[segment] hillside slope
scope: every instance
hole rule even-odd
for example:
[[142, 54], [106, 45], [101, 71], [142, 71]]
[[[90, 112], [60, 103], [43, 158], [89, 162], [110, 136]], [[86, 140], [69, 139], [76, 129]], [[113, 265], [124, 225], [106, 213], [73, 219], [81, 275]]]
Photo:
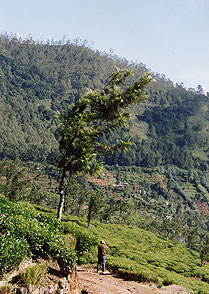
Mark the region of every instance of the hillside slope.
[[[104, 205], [103, 209], [95, 218], [108, 222], [133, 224], [145, 228], [150, 229], [166, 237], [175, 239], [180, 226], [183, 233], [178, 239], [186, 243], [193, 249], [199, 248], [209, 228], [209, 176], [208, 172], [209, 158], [209, 97], [202, 92], [200, 88], [187, 90], [180, 84], [175, 85], [162, 75], [153, 73], [154, 81], [147, 89], [148, 100], [138, 106], [134, 106], [129, 110], [131, 114], [130, 126], [109, 134], [103, 140], [112, 143], [119, 139], [131, 139], [133, 143], [128, 151], [117, 153], [99, 158], [106, 164], [106, 172], [111, 174], [112, 181], [106, 187], [95, 185], [94, 181], [109, 181], [106, 176], [91, 181], [92, 188], [100, 191], [101, 201]], [[32, 203], [36, 202], [56, 208], [59, 172], [55, 170], [58, 157], [59, 124], [58, 115], [73, 104], [86, 92], [87, 88], [99, 89], [104, 85], [115, 66], [122, 68], [132, 67], [135, 74], [135, 81], [148, 69], [143, 64], [131, 63], [122, 58], [93, 50], [85, 43], [58, 42], [38, 43], [31, 39], [25, 40], [19, 40], [12, 36], [0, 35], [0, 160], [7, 158], [13, 159], [18, 158], [29, 166], [34, 167], [37, 176], [40, 172], [48, 186], [39, 199], [29, 199]], [[82, 184], [74, 195], [68, 196], [66, 203], [66, 209], [75, 214], [86, 215], [89, 199], [85, 193], [86, 198], [80, 206], [71, 208], [74, 200], [71, 196], [75, 196], [78, 204], [79, 199], [78, 194], [83, 189]], [[5, 169], [0, 176], [0, 190], [5, 184]], [[145, 214], [150, 218], [143, 223], [141, 219], [141, 214]], [[175, 224], [175, 230], [171, 227]], [[117, 185], [123, 188], [118, 189]], [[193, 236], [198, 238], [189, 238]]]
[[108, 267], [110, 268], [121, 277], [128, 279], [132, 279], [140, 281], [148, 281], [158, 285], [159, 286], [173, 284], [181, 285], [189, 289], [196, 291], [200, 289], [207, 294], [208, 283], [206, 271], [209, 269], [208, 264], [201, 267], [198, 253], [178, 243], [170, 242], [151, 233], [140, 229], [129, 226], [111, 225], [105, 225], [94, 223], [91, 227], [91, 231], [100, 239], [105, 239], [109, 248], [109, 254], [107, 260]]
[[[57, 151], [58, 145], [58, 123], [57, 114], [62, 112], [85, 93], [87, 89], [99, 89], [106, 82], [109, 75], [114, 69], [115, 65], [122, 68], [133, 67], [136, 80], [147, 70], [144, 64], [129, 63], [124, 59], [95, 51], [84, 44], [66, 42], [36, 43], [32, 40], [19, 40], [12, 36], [0, 35], [0, 85], [1, 89], [0, 100], [1, 127], [0, 134], [0, 158], [7, 156], [11, 158], [19, 157], [23, 160], [44, 161], [54, 163], [58, 155]], [[158, 165], [174, 164], [182, 168], [194, 168], [207, 169], [209, 152], [208, 147], [209, 135], [208, 117], [209, 105], [208, 98], [199, 90], [192, 89], [188, 91], [181, 85], [175, 85], [163, 76], [152, 73], [156, 80], [147, 88], [148, 101], [129, 110], [132, 115], [130, 128], [111, 135], [103, 140], [115, 141], [120, 137], [127, 138], [131, 137], [135, 144], [131, 148], [129, 152], [105, 158], [106, 163], [110, 164], [131, 165], [151, 167]]]
[[[43, 208], [26, 204], [27, 203], [17, 204], [11, 203], [2, 196], [0, 199], [0, 209], [1, 213], [0, 220], [0, 235], [1, 239], [0, 248], [0, 253], [1, 275], [9, 272], [13, 269], [18, 267], [24, 258], [32, 258], [35, 263], [46, 260], [44, 268], [51, 266], [51, 261], [58, 266], [56, 271], [63, 275], [67, 270], [66, 265], [72, 266], [76, 263], [80, 265], [87, 263], [95, 264], [97, 260], [97, 244], [101, 238], [106, 240], [109, 247], [107, 257], [107, 266], [112, 272], [125, 279], [154, 284], [160, 287], [175, 284], [194, 290], [194, 293], [207, 293], [209, 278], [209, 264], [205, 264], [201, 266], [200, 256], [196, 251], [189, 249], [179, 243], [171, 242], [152, 233], [135, 227], [109, 224], [103, 224], [95, 222], [91, 224], [89, 231], [87, 228], [87, 223], [83, 218], [70, 217], [64, 216], [62, 223], [57, 222], [54, 216], [55, 212], [51, 210], [47, 212], [42, 212]], [[20, 277], [16, 277], [11, 283], [17, 282]]]

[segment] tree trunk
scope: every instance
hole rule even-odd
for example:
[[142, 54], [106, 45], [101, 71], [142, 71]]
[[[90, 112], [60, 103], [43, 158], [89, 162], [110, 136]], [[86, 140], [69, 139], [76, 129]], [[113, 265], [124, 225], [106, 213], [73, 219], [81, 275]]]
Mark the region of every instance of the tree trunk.
[[62, 175], [59, 187], [60, 202], [59, 203], [57, 214], [57, 218], [60, 222], [61, 221], [63, 208], [64, 206], [65, 195], [64, 194], [64, 187], [66, 175], [66, 170], [67, 169], [63, 168]]
[[88, 221], [88, 230], [90, 226], [91, 217], [92, 211], [92, 206], [90, 202], [88, 213], [87, 219]]

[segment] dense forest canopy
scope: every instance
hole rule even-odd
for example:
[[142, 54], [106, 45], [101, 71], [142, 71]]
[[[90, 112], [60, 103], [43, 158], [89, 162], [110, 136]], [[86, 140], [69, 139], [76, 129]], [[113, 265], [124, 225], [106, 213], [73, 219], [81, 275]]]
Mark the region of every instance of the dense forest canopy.
[[[35, 42], [30, 38], [22, 40], [14, 36], [0, 35], [0, 108], [1, 114], [0, 157], [19, 158], [26, 161], [32, 160], [42, 162], [55, 163], [58, 155], [58, 122], [57, 115], [76, 101], [89, 89], [97, 89], [102, 87], [115, 66], [122, 68], [133, 68], [136, 80], [147, 70], [145, 65], [129, 62], [112, 54], [102, 53], [92, 49], [86, 42], [77, 41], [59, 41]], [[131, 114], [130, 127], [114, 134], [109, 135], [105, 140], [115, 141], [119, 138], [131, 138], [134, 143], [128, 152], [123, 152], [103, 158], [107, 164], [132, 165], [148, 167], [152, 167], [160, 165], [173, 164], [186, 169], [195, 167], [204, 170], [208, 168], [209, 113], [208, 96], [204, 95], [200, 85], [195, 89], [185, 89], [182, 84], [174, 84], [162, 75], [153, 73], [155, 80], [148, 88], [147, 93], [150, 99], [138, 107], [130, 108]]]

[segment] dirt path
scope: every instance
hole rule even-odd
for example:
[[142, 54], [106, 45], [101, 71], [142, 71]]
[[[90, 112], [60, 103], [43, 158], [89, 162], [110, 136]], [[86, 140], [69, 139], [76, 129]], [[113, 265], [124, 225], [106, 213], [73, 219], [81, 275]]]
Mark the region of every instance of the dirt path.
[[79, 283], [82, 290], [86, 290], [85, 294], [143, 294], [149, 294], [153, 293], [160, 294], [186, 294], [190, 293], [186, 291], [180, 286], [174, 285], [167, 287], [163, 287], [159, 289], [154, 285], [148, 285], [131, 281], [125, 281], [112, 275], [112, 274], [108, 272], [105, 274], [97, 274], [94, 268], [78, 267], [78, 273]]

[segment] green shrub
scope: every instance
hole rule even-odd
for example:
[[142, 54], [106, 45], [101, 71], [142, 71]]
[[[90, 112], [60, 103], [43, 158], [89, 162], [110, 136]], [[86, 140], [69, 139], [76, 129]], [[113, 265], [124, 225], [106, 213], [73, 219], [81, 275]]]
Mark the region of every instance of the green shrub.
[[112, 269], [117, 275], [118, 276], [126, 280], [133, 280], [139, 282], [149, 282], [158, 283], [158, 277], [145, 271], [140, 271], [138, 272], [130, 270], [126, 270], [122, 268], [118, 268], [113, 270], [113, 267]]
[[8, 235], [10, 236], [0, 236], [0, 275], [3, 273], [15, 268], [19, 265], [25, 256], [29, 254], [28, 246], [27, 242], [23, 239], [18, 238], [14, 236]]
[[63, 233], [68, 234], [72, 234], [76, 239], [75, 249], [77, 253], [78, 258], [77, 262], [79, 263], [77, 264], [84, 264], [88, 263], [95, 262], [95, 247], [98, 243], [98, 241], [96, 237], [90, 232], [86, 229], [82, 227], [75, 223], [65, 222], [63, 223], [62, 224], [62, 229]]
[[171, 285], [175, 283], [174, 280], [168, 277], [166, 277], [165, 279], [164, 277], [163, 284], [165, 286], [167, 286]]
[[[200, 258], [199, 253], [187, 248], [181, 244], [165, 240], [164, 238], [160, 238], [152, 233], [138, 228], [122, 225], [110, 224], [106, 225], [95, 222], [91, 226], [90, 230], [95, 234], [97, 238], [106, 240], [109, 249], [107, 252], [107, 267], [115, 273], [122, 276], [127, 279], [131, 279], [146, 282], [150, 282], [154, 283], [160, 287], [172, 284], [182, 285], [184, 287], [194, 291], [200, 290], [207, 293], [208, 285], [207, 278], [208, 280], [209, 265], [200, 266]], [[201, 281], [202, 277], [206, 281]]]
[[157, 287], [160, 288], [163, 286], [163, 282], [160, 278], [157, 284]]
[[[31, 209], [23, 207], [23, 206], [9, 202], [4, 199], [0, 199], [0, 231], [3, 235], [3, 239], [4, 241], [1, 246], [2, 272], [4, 272], [19, 265], [23, 258], [27, 253], [36, 256], [40, 256], [47, 259], [49, 255], [55, 260], [57, 260], [61, 270], [65, 272], [75, 264], [76, 260], [76, 254], [74, 251], [67, 248], [61, 231], [59, 231], [60, 225], [56, 219], [50, 216], [39, 213], [37, 213]], [[10, 235], [11, 240], [6, 236]]]
[[209, 273], [205, 273], [207, 274], [203, 274], [202, 277], [202, 281], [209, 283]]

